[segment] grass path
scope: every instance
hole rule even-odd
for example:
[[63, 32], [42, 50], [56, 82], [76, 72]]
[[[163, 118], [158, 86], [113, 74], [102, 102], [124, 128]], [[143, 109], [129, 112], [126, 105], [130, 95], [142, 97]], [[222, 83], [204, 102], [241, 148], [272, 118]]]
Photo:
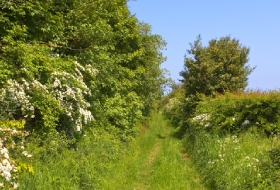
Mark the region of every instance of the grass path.
[[173, 137], [174, 129], [168, 125], [160, 114], [156, 114], [150, 122], [148, 126], [142, 128], [142, 133], [131, 145], [127, 154], [117, 162], [110, 166], [109, 171], [105, 178], [100, 181], [100, 189], [111, 190], [115, 189], [132, 190], [145, 190], [149, 189], [154, 190], [188, 190], [203, 189], [203, 186], [199, 182], [199, 178], [186, 154], [182, 154], [182, 148], [181, 141]]

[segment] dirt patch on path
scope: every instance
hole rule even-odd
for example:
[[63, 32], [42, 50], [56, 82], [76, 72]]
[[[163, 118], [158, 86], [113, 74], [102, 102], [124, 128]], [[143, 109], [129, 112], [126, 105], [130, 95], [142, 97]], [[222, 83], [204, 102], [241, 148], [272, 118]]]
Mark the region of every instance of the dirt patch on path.
[[155, 145], [154, 149], [153, 150], [150, 154], [148, 158], [149, 158], [148, 161], [148, 167], [151, 166], [155, 159], [161, 147], [161, 143], [159, 142], [158, 141]]
[[139, 186], [133, 189], [136, 190], [145, 190], [150, 188], [150, 184], [149, 180], [151, 175], [151, 167], [155, 160], [159, 151], [160, 151], [161, 146], [161, 142], [157, 142], [154, 146], [154, 147], [149, 155], [147, 159], [147, 161], [146, 163], [142, 163], [145, 165], [144, 170], [145, 170], [143, 174], [143, 178], [147, 179], [146, 180], [144, 183], [137, 185]]

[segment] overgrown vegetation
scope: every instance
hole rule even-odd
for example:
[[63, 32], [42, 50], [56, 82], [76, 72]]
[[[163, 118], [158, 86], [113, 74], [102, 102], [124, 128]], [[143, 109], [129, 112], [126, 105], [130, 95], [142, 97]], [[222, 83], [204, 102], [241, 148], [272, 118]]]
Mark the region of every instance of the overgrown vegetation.
[[191, 47], [188, 53], [194, 56], [185, 59], [185, 69], [181, 74], [183, 78], [182, 84], [175, 85], [172, 92], [163, 99], [163, 110], [164, 114], [175, 126], [180, 128], [177, 135], [185, 140], [184, 144], [190, 157], [193, 161], [205, 184], [208, 189], [280, 189], [279, 172], [279, 156], [280, 142], [279, 138], [280, 120], [280, 91], [274, 91], [265, 92], [257, 91], [244, 91], [247, 84], [247, 76], [253, 71], [246, 65], [249, 49], [239, 45], [239, 41], [228, 37], [218, 40], [211, 40], [208, 47], [203, 47], [199, 38]]
[[[177, 115], [172, 115], [174, 110], [184, 110], [184, 106], [188, 106], [188, 100], [182, 100], [176, 104], [172, 104], [170, 109], [170, 104], [174, 99], [174, 92], [171, 96], [170, 101], [165, 107], [164, 111], [165, 115], [173, 121], [175, 120], [180, 127], [179, 134], [184, 140], [184, 144], [191, 159], [194, 163], [201, 176], [207, 188], [212, 189], [277, 189], [280, 187], [279, 174], [279, 151], [280, 147], [279, 130], [279, 125], [280, 93], [276, 91], [266, 92], [257, 92], [252, 91], [243, 93], [227, 93], [213, 98], [200, 95], [191, 118], [185, 116], [190, 114], [182, 112], [180, 121]], [[184, 91], [176, 89], [177, 93]], [[182, 97], [182, 94], [176, 97], [178, 98]]]
[[203, 185], [201, 184], [199, 176], [194, 168], [191, 160], [184, 154], [182, 154], [183, 150], [182, 141], [175, 137], [174, 134], [176, 131], [164, 118], [161, 113], [154, 113], [149, 122], [141, 128], [141, 134], [134, 142], [129, 145], [127, 154], [123, 155], [118, 161], [110, 165], [109, 171], [100, 183], [101, 185], [99, 189], [137, 189], [141, 190], [150, 189], [154, 190], [169, 189], [188, 189], [192, 190], [199, 189], [199, 190], [203, 189]]
[[[161, 87], [165, 82], [164, 71], [159, 68], [164, 59], [160, 50], [166, 45], [161, 36], [151, 34], [150, 26], [140, 22], [128, 11], [127, 0], [114, 0], [110, 1], [96, 0], [86, 0], [82, 1], [70, 0], [65, 1], [55, 0], [3, 0], [0, 4], [0, 38], [0, 103], [1, 135], [1, 164], [6, 167], [10, 163], [8, 168], [1, 170], [1, 186], [18, 188], [17, 178], [10, 179], [14, 168], [18, 168], [16, 172], [24, 172], [19, 179], [23, 189], [60, 189], [66, 187], [74, 189], [92, 189], [97, 179], [95, 174], [103, 171], [98, 164], [88, 164], [88, 159], [97, 163], [100, 159], [111, 160], [121, 153], [126, 143], [133, 139], [137, 131], [137, 126], [144, 118], [149, 116], [156, 102], [162, 95]], [[21, 130], [20, 134], [30, 134], [22, 140], [20, 145], [26, 147], [26, 150], [19, 149], [16, 153], [7, 157], [7, 152], [11, 153], [15, 151], [6, 143], [6, 139], [18, 138], [12, 130]], [[11, 123], [23, 123], [24, 128], [11, 127]], [[27, 155], [31, 159], [21, 161], [20, 154]], [[97, 142], [96, 147], [90, 146], [91, 152], [87, 141]], [[85, 158], [84, 163], [76, 163], [79, 156]], [[73, 150], [83, 149], [73, 157]], [[5, 179], [5, 172], [9, 173]], [[107, 156], [96, 156], [102, 154]], [[45, 182], [41, 180], [46, 177]]]
[[[0, 188], [9, 189], [95, 189], [109, 188], [168, 189], [204, 188], [193, 177], [197, 176], [190, 163], [183, 159], [191, 158], [200, 174], [205, 186], [210, 189], [279, 189], [280, 155], [279, 131], [280, 127], [280, 95], [279, 91], [265, 92], [243, 92], [247, 84], [247, 77], [254, 70], [247, 65], [249, 52], [249, 48], [241, 45], [238, 40], [227, 37], [211, 40], [208, 46], [202, 46], [200, 36], [192, 45], [185, 59], [185, 67], [181, 74], [183, 83], [172, 85], [173, 91], [162, 99], [163, 114], [177, 127], [175, 137], [183, 137], [188, 156], [179, 152], [181, 141], [173, 137], [169, 125], [168, 127], [159, 114], [151, 125], [150, 133], [141, 135], [136, 141], [132, 141], [140, 132], [141, 124], [146, 122], [162, 97], [162, 87], [167, 81], [160, 66], [165, 59], [160, 51], [166, 45], [161, 36], [152, 34], [149, 25], [138, 21], [128, 10], [127, 0], [66, 0], [2, 0], [0, 4], [0, 49]], [[190, 183], [183, 181], [188, 178]], [[116, 181], [123, 182], [116, 185]]]

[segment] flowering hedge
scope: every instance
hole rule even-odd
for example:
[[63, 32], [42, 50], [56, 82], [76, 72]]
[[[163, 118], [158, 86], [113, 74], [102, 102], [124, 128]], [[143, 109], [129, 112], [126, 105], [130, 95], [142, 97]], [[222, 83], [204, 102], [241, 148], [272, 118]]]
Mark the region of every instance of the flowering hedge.
[[31, 157], [32, 159], [32, 155], [28, 153], [25, 149], [25, 137], [29, 135], [29, 133], [23, 130], [24, 126], [24, 121], [4, 121], [6, 122], [1, 121], [0, 124], [0, 182], [0, 187], [10, 187], [14, 189], [18, 188], [19, 184], [17, 183], [18, 175], [22, 170], [26, 170], [30, 172], [34, 172], [30, 162]]
[[210, 189], [279, 189], [280, 185], [279, 180], [279, 152], [280, 142], [279, 138], [280, 120], [280, 93], [276, 91], [271, 92], [248, 92], [237, 94], [227, 94], [213, 98], [201, 96], [200, 100], [197, 104], [193, 117], [187, 118], [185, 138], [185, 145], [190, 156], [193, 160], [203, 179], [206, 185]]
[[80, 138], [87, 128], [95, 126], [100, 126], [109, 130], [113, 128], [119, 132], [116, 138], [126, 140], [133, 138], [137, 125], [143, 117], [148, 116], [153, 108], [154, 102], [163, 95], [161, 87], [166, 81], [160, 66], [165, 59], [162, 55], [161, 50], [166, 45], [160, 36], [151, 34], [151, 29], [149, 25], [139, 22], [135, 16], [130, 13], [127, 4], [128, 0], [113, 0], [109, 1], [93, 0], [78, 1], [72, 0], [65, 2], [54, 0], [22, 0], [14, 1], [4, 0], [0, 6], [0, 22], [1, 26], [0, 31], [0, 121], [25, 121], [25, 129], [40, 140], [35, 142], [41, 145], [60, 136], [63, 142], [66, 133], [68, 139], [72, 142]]
[[280, 92], [248, 92], [240, 94], [228, 94], [214, 98], [204, 98], [198, 105], [196, 111], [196, 117], [189, 120], [198, 127], [210, 131], [214, 131], [220, 133], [220, 134], [242, 132], [249, 130], [256, 130], [269, 136], [278, 134], [280, 129]]
[[9, 79], [0, 91], [1, 94], [0, 99], [0, 115], [2, 120], [13, 119], [24, 119], [28, 122], [29, 126], [35, 128], [30, 124], [35, 121], [40, 123], [39, 127], [46, 131], [51, 128], [54, 129], [58, 125], [63, 125], [58, 122], [62, 122], [61, 117], [68, 117], [68, 123], [62, 123], [68, 126], [63, 129], [71, 133], [75, 131], [81, 131], [83, 125], [93, 120], [92, 113], [87, 109], [90, 105], [86, 100], [86, 95], [90, 95], [91, 92], [83, 80], [82, 72], [86, 72], [90, 75], [94, 76], [97, 71], [93, 69], [90, 65], [81, 66], [76, 60], [73, 65], [74, 73], [71, 73], [63, 71], [57, 71], [49, 72], [48, 80], [44, 83], [35, 79], [30, 79], [30, 80], [22, 78], [18, 79]]

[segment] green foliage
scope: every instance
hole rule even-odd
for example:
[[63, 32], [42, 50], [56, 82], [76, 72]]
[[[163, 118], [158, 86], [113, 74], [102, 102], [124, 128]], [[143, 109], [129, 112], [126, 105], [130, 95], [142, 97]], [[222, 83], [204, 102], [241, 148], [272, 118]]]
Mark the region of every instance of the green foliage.
[[278, 134], [279, 130], [280, 114], [280, 99], [279, 92], [245, 92], [247, 93], [233, 94], [227, 94], [224, 96], [217, 96], [217, 98], [213, 98], [205, 97], [198, 105], [196, 111], [196, 116], [200, 116], [204, 114], [208, 115], [207, 119], [202, 120], [202, 117], [200, 122], [194, 118], [188, 120], [194, 125], [204, 130], [210, 131], [221, 134], [232, 133], [238, 133], [243, 132], [249, 130], [256, 130], [263, 134], [269, 136], [274, 134]]
[[[2, 28], [0, 30], [0, 66], [1, 92], [7, 96], [1, 99], [1, 115], [6, 118], [10, 116], [16, 119], [27, 118], [27, 129], [47, 132], [55, 128], [60, 131], [64, 130], [71, 136], [85, 127], [94, 116], [99, 125], [106, 123], [124, 130], [124, 134], [131, 135], [136, 123], [140, 121], [143, 116], [148, 116], [153, 106], [153, 102], [162, 95], [161, 87], [166, 81], [159, 65], [165, 60], [160, 51], [166, 45], [160, 36], [151, 34], [150, 26], [140, 22], [129, 12], [126, 0], [115, 0], [111, 1], [95, 0], [78, 1], [74, 0], [64, 1], [50, 0], [44, 1], [40, 0], [14, 1], [6, 0], [1, 3], [0, 15]], [[15, 100], [15, 95], [8, 98], [7, 89], [16, 84], [25, 98]], [[25, 109], [27, 102], [31, 108]], [[12, 105], [12, 110], [5, 109]]]
[[23, 172], [19, 177], [19, 189], [28, 189], [32, 190], [39, 189], [97, 189], [101, 180], [107, 172], [110, 164], [116, 161], [121, 155], [125, 153], [126, 145], [119, 140], [118, 136], [119, 130], [112, 127], [110, 132], [104, 130], [104, 127], [97, 127], [87, 130], [73, 148], [68, 148], [70, 144], [73, 144], [72, 140], [68, 140], [67, 137], [60, 134], [54, 131], [48, 137], [42, 138], [42, 136], [34, 135], [28, 139], [27, 148], [33, 154], [32, 165], [34, 169], [34, 173], [31, 173], [25, 170]]
[[214, 98], [210, 97], [202, 96], [196, 106], [194, 114], [192, 117], [186, 119], [185, 145], [190, 156], [194, 161], [206, 185], [210, 189], [278, 189], [280, 184], [279, 180], [279, 117], [280, 99], [279, 92], [251, 92], [242, 93], [219, 95]]
[[[0, 5], [0, 119], [4, 125], [11, 126], [10, 120], [25, 121], [25, 129], [29, 131], [31, 135], [28, 140], [29, 147], [35, 159], [30, 166], [23, 162], [19, 162], [19, 170], [23, 171], [23, 175], [20, 179], [20, 188], [25, 189], [93, 189], [98, 182], [97, 176], [106, 170], [106, 162], [118, 158], [122, 141], [129, 141], [134, 137], [137, 130], [137, 126], [145, 117], [149, 116], [156, 102], [162, 95], [162, 85], [167, 81], [160, 66], [165, 59], [160, 51], [166, 45], [160, 36], [151, 34], [151, 29], [149, 25], [138, 21], [129, 11], [126, 0], [114, 0], [110, 1], [98, 0], [35, 0], [3, 0]], [[82, 151], [77, 153], [71, 148], [84, 147]]]
[[207, 188], [212, 189], [271, 189], [278, 189], [280, 185], [279, 180], [279, 171], [274, 168], [272, 164], [273, 162], [268, 153], [268, 150], [272, 150], [279, 145], [279, 139], [269, 139], [256, 133], [248, 132], [243, 133], [238, 136], [232, 135], [220, 136], [208, 133], [207, 131], [188, 129], [185, 138], [185, 145], [190, 156], [190, 157], [194, 162], [197, 167], [196, 167]]
[[1, 164], [0, 171], [1, 175], [0, 180], [0, 187], [7, 189], [16, 189], [18, 186], [18, 177], [24, 170], [28, 173], [35, 173], [31, 164], [32, 155], [28, 153], [25, 149], [25, 138], [29, 135], [27, 131], [24, 131], [24, 124], [25, 124], [24, 120], [18, 121], [13, 120], [5, 121], [0, 121], [0, 166]]
[[172, 91], [162, 99], [162, 107], [163, 113], [167, 119], [171, 122], [173, 126], [180, 127], [178, 126], [182, 125], [182, 121], [184, 116], [183, 109], [183, 107], [185, 100], [184, 96], [185, 98], [184, 90], [182, 84], [176, 84], [172, 85]]
[[199, 93], [209, 96], [217, 94], [217, 93], [222, 94], [226, 92], [238, 92], [244, 90], [247, 85], [247, 77], [253, 70], [246, 64], [248, 61], [249, 48], [245, 47], [240, 44], [238, 40], [227, 37], [220, 38], [219, 40], [214, 39], [209, 41], [209, 45], [205, 47], [202, 45], [200, 35], [198, 38], [191, 46], [190, 50], [187, 51], [190, 56], [185, 56], [185, 61], [184, 70], [180, 74], [184, 79], [184, 83], [186, 94], [186, 96], [195, 95]]

